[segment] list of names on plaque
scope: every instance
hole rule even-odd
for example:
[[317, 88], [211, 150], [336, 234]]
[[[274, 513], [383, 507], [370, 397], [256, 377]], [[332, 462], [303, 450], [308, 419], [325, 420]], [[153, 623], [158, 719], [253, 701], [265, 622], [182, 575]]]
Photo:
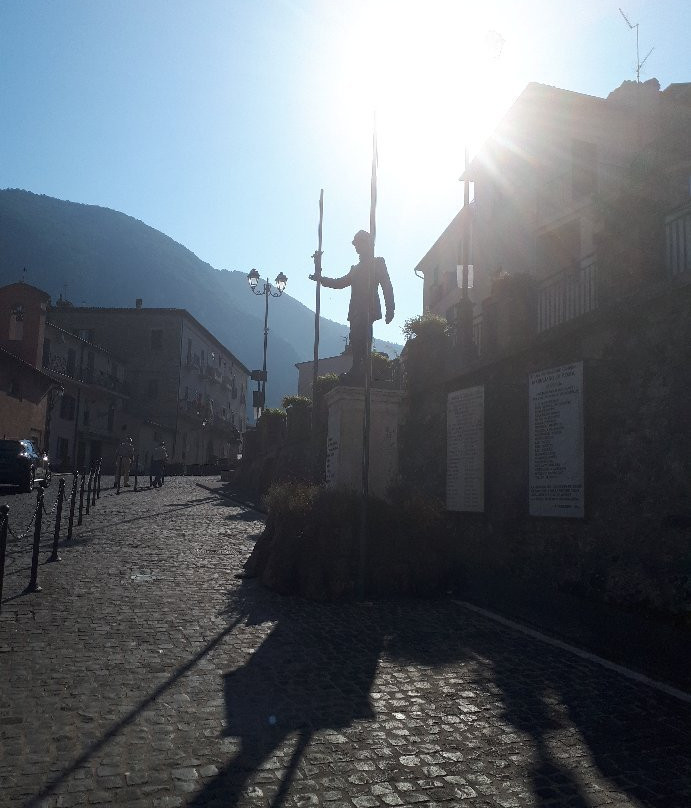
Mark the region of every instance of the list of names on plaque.
[[531, 374], [529, 378], [529, 513], [538, 516], [584, 517], [583, 397], [583, 363], [578, 363], [550, 369]]
[[455, 511], [484, 512], [484, 386], [477, 386], [449, 393], [447, 400], [447, 458], [446, 495], [447, 509]]

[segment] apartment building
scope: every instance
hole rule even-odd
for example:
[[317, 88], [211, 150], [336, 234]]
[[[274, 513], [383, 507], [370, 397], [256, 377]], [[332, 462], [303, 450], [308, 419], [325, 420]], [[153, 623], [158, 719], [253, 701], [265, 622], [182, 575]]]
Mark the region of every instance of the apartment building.
[[246, 424], [246, 405], [249, 371], [218, 339], [184, 309], [144, 308], [139, 299], [133, 308], [61, 307], [50, 311], [50, 322], [89, 341], [104, 345], [126, 360], [128, 369], [129, 417], [122, 430], [133, 437], [143, 464], [148, 464], [154, 445], [161, 440], [166, 440], [170, 462], [186, 466], [209, 463], [236, 456]]
[[107, 350], [48, 321], [45, 326], [42, 357], [42, 368], [57, 385], [48, 397], [46, 413], [44, 442], [51, 459], [51, 465], [57, 469], [87, 468], [100, 459], [104, 469], [109, 471], [114, 468], [116, 448], [130, 419], [125, 363]]
[[[466, 238], [472, 280], [470, 298], [474, 303], [476, 348], [482, 350], [482, 306], [501, 277], [529, 274], [538, 284], [538, 330], [551, 327], [571, 316], [595, 308], [602, 278], [598, 276], [598, 254], [612, 203], [630, 188], [638, 173], [657, 165], [656, 201], [671, 210], [689, 200], [691, 169], [689, 135], [691, 128], [691, 84], [673, 84], [662, 92], [656, 79], [643, 83], [625, 82], [604, 99], [540, 84], [530, 84], [515, 102], [490, 139], [477, 154], [461, 179], [473, 183], [473, 201], [459, 212], [414, 270], [424, 278], [423, 309], [455, 321], [462, 294], [459, 268]], [[644, 260], [638, 272], [653, 272]]]

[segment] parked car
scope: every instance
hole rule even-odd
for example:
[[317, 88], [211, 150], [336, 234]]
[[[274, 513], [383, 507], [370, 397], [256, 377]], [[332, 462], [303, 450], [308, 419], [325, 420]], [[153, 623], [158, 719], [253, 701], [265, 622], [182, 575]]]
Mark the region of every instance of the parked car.
[[31, 492], [37, 479], [42, 479], [48, 482], [50, 478], [50, 471], [48, 455], [38, 451], [30, 439], [1, 439], [0, 444], [0, 484], [9, 484], [18, 485], [23, 492]]

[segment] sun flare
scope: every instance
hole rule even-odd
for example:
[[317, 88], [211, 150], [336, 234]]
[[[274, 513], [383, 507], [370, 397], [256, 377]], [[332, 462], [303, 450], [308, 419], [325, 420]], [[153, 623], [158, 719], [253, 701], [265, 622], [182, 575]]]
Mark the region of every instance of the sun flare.
[[422, 175], [449, 172], [457, 177], [462, 169], [465, 144], [474, 150], [497, 122], [508, 102], [501, 79], [504, 38], [500, 32], [502, 21], [480, 7], [452, 0], [429, 0], [425, 4], [387, 0], [374, 1], [363, 8], [362, 17], [351, 20], [342, 40], [343, 53], [338, 98], [342, 121], [352, 144], [364, 144], [363, 133], [371, 132], [373, 118], [376, 114], [381, 159], [399, 167], [404, 166], [408, 185]]

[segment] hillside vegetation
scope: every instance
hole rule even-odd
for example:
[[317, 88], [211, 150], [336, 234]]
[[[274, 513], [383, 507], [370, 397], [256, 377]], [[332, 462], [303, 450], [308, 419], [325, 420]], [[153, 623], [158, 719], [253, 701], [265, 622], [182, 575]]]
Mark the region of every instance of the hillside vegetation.
[[[131, 307], [139, 297], [147, 307], [185, 307], [249, 368], [261, 367], [264, 305], [249, 294], [245, 272], [218, 270], [164, 234], [127, 215], [105, 208], [65, 201], [20, 190], [0, 190], [0, 285], [21, 280], [23, 267], [27, 267], [26, 281], [47, 291], [55, 301], [62, 292], [75, 305]], [[272, 307], [268, 364], [267, 405], [278, 406], [284, 395], [296, 392], [298, 376], [294, 364], [313, 357], [314, 312], [286, 294], [279, 305]], [[340, 354], [349, 327], [322, 318], [320, 329], [320, 356]], [[377, 347], [392, 354], [400, 347], [377, 340]]]

